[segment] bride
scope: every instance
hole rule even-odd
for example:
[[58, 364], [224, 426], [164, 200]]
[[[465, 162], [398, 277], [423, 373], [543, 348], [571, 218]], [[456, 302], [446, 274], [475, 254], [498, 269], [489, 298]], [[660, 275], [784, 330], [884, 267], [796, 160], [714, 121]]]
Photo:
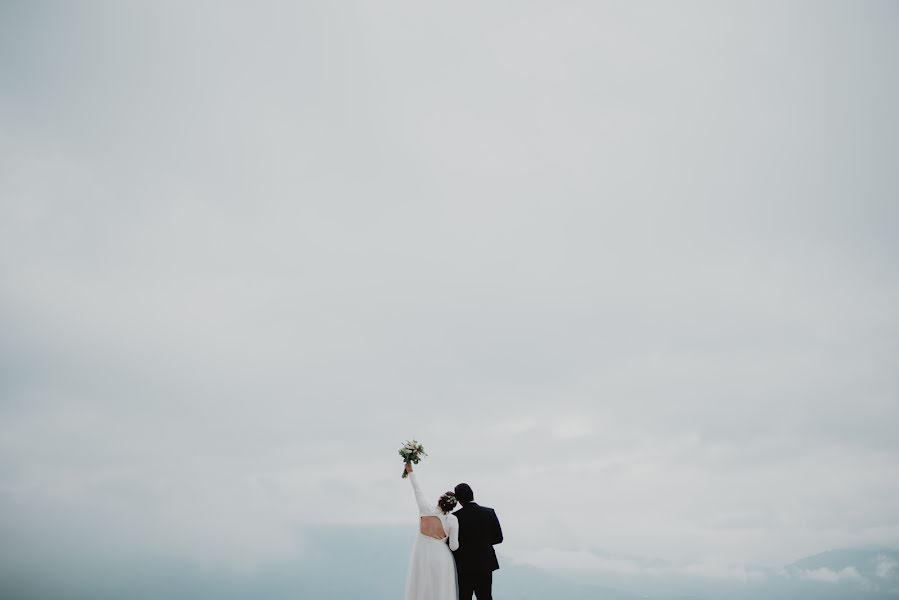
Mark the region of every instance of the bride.
[[406, 600], [458, 600], [458, 584], [456, 570], [452, 552], [459, 548], [459, 525], [456, 516], [450, 513], [457, 503], [454, 492], [447, 492], [440, 497], [437, 508], [432, 507], [426, 502], [413, 472], [412, 465], [407, 463], [405, 468], [412, 485], [419, 508], [420, 520], [420, 533], [414, 544], [406, 587]]

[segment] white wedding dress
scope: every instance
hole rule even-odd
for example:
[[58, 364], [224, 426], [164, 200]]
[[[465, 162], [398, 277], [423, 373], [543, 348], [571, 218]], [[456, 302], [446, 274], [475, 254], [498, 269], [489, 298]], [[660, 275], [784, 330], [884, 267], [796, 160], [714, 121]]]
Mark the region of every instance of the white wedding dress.
[[414, 473], [410, 473], [409, 477], [418, 503], [420, 517], [436, 517], [441, 521], [445, 535], [441, 540], [419, 532], [413, 547], [406, 587], [405, 600], [458, 600], [458, 584], [455, 564], [451, 550], [456, 550], [459, 546], [458, 536], [459, 530], [458, 520], [455, 515], [443, 513], [440, 509], [429, 505], [425, 500]]

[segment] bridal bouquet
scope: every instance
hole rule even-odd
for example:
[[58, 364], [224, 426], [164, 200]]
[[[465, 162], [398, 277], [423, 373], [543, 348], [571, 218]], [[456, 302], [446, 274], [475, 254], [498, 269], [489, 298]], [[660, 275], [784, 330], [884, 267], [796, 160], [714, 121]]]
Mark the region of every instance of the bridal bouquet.
[[[422, 457], [427, 456], [423, 446], [417, 440], [412, 440], [406, 442], [399, 450], [399, 454], [407, 464], [412, 463], [417, 465], [420, 461]], [[405, 468], [402, 474], [402, 478], [406, 478], [407, 474]]]

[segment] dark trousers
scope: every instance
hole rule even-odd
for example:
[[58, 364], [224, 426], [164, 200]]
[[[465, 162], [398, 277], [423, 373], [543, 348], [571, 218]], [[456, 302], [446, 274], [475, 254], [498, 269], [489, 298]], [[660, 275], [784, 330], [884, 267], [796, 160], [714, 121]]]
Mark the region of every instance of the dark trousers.
[[459, 600], [471, 600], [473, 592], [478, 600], [492, 600], [492, 571], [487, 573], [467, 574], [459, 576]]

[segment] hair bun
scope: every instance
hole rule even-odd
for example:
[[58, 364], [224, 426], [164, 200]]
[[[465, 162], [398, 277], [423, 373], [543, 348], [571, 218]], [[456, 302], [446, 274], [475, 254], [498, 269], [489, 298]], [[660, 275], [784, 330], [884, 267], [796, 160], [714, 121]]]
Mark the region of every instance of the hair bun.
[[441, 510], [445, 513], [450, 512], [457, 504], [457, 500], [454, 492], [448, 491], [443, 494], [440, 498], [438, 505]]

